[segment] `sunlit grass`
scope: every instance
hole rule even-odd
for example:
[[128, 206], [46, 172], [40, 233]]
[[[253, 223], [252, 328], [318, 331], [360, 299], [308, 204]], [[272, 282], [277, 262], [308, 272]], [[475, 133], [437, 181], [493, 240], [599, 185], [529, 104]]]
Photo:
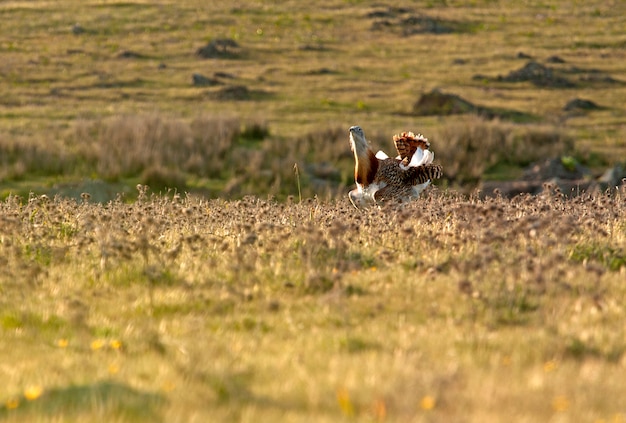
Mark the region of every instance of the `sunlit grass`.
[[[617, 2], [394, 1], [249, 2], [245, 3], [182, 1], [0, 2], [0, 319], [0, 419], [4, 421], [388, 421], [568, 421], [613, 422], [624, 421], [626, 329], [626, 231], [623, 189], [566, 199], [548, 186], [540, 197], [482, 199], [436, 188], [405, 208], [356, 212], [344, 197], [353, 181], [347, 127], [361, 124], [375, 147], [390, 151], [392, 134], [407, 130], [425, 133], [447, 175], [446, 184], [519, 174], [520, 167], [542, 157], [565, 156], [599, 169], [624, 158], [624, 5]], [[438, 87], [484, 107], [533, 115], [533, 122], [481, 119], [474, 116], [414, 116], [412, 110], [420, 95]], [[496, 78], [527, 64], [520, 52], [541, 63], [556, 54], [566, 61], [555, 69], [595, 72], [618, 82], [581, 80], [572, 72], [577, 88], [539, 88], [529, 82], [498, 82]], [[196, 50], [221, 37], [241, 45], [240, 57], [201, 59]], [[456, 33], [407, 33], [417, 16], [454, 26]], [[575, 96], [595, 101], [605, 108], [579, 115], [566, 114], [562, 107]], [[239, 99], [219, 99], [218, 92], [231, 86], [245, 86], [250, 94]], [[323, 162], [332, 170], [331, 186], [321, 184], [312, 166]], [[193, 86], [194, 72], [220, 80], [216, 87]]]
[[[623, 193], [567, 200], [550, 190], [541, 196], [482, 200], [434, 191], [406, 208], [356, 212], [345, 199], [338, 203], [307, 200], [293, 204], [248, 198], [238, 201], [152, 196], [141, 186], [138, 202], [102, 205], [33, 197], [27, 202], [11, 197], [3, 202], [0, 250], [3, 258], [3, 357], [13, 366], [3, 368], [2, 415], [10, 420], [106, 417], [123, 421], [202, 417], [220, 421], [245, 420], [335, 421], [344, 418], [398, 421], [457, 417], [480, 421], [498, 421], [513, 414], [548, 420], [554, 413], [598, 419], [619, 415], [626, 384], [610, 376], [624, 367], [624, 270], [596, 252], [598, 244], [613, 252], [625, 248]], [[65, 252], [42, 261], [32, 254], [33, 245]], [[73, 227], [60, 236], [59, 223]]]

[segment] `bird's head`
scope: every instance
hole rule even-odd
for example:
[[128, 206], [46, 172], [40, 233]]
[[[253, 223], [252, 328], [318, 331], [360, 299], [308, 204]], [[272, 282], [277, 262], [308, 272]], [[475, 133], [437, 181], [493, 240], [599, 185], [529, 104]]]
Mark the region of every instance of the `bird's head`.
[[353, 126], [349, 128], [350, 136], [350, 142], [352, 151], [359, 153], [363, 152], [369, 148], [369, 144], [364, 135], [363, 129], [359, 126]]

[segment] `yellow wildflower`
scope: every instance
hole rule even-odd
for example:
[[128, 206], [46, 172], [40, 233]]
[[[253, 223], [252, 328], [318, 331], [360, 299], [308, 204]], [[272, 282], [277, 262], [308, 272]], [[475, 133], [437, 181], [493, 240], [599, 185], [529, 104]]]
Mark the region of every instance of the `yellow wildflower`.
[[166, 392], [170, 392], [174, 390], [175, 388], [175, 383], [171, 381], [167, 381], [162, 384], [162, 390]]
[[543, 368], [545, 373], [549, 373], [555, 370], [557, 366], [557, 365], [556, 361], [552, 360], [550, 360], [545, 363], [544, 364]]
[[42, 387], [37, 385], [35, 385], [27, 388], [24, 392], [24, 396], [27, 400], [31, 401], [35, 400], [40, 397], [43, 391]]
[[351, 401], [349, 393], [346, 388], [341, 388], [337, 390], [337, 399], [339, 406], [342, 411], [346, 416], [350, 417], [354, 416], [354, 407]]
[[118, 365], [114, 363], [113, 363], [108, 366], [108, 370], [109, 374], [113, 375], [118, 373], [119, 371], [120, 370]]
[[112, 349], [119, 350], [122, 348], [122, 342], [118, 340], [111, 340], [109, 344]]
[[19, 399], [15, 398], [13, 399], [9, 399], [5, 404], [6, 409], [14, 409], [18, 407], [19, 405]]
[[556, 396], [553, 400], [552, 404], [553, 410], [557, 412], [561, 412], [566, 411], [569, 407], [569, 400], [563, 395], [559, 395], [561, 396]]
[[432, 410], [436, 405], [436, 401], [434, 397], [430, 395], [426, 395], [421, 399], [420, 403], [420, 407], [424, 410]]
[[104, 346], [105, 342], [101, 339], [97, 339], [93, 341], [92, 341], [90, 345], [91, 349], [94, 350], [98, 350], [102, 348]]

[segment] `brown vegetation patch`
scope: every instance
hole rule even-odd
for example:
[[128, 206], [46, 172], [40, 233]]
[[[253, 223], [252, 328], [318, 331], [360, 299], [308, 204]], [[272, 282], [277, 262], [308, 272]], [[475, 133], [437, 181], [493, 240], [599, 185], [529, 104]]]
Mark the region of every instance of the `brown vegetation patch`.
[[75, 161], [71, 153], [67, 151], [57, 142], [45, 143], [40, 144], [28, 142], [18, 137], [4, 135], [0, 133], [0, 182], [10, 180], [18, 180], [30, 175], [61, 175], [69, 172], [74, 165]]
[[154, 115], [144, 116], [119, 116], [109, 119], [87, 122], [78, 122], [75, 127], [73, 137], [80, 155], [90, 168], [103, 178], [114, 180], [125, 176], [136, 176], [154, 166], [207, 176], [220, 175], [224, 169], [224, 159], [231, 153], [240, 131], [239, 120], [221, 117], [199, 116], [189, 123], [180, 120]]

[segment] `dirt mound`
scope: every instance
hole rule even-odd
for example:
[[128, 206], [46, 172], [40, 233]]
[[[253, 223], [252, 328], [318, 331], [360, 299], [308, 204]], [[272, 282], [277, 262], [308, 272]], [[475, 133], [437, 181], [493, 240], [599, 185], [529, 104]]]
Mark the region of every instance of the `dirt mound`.
[[420, 116], [439, 115], [445, 115], [469, 113], [476, 113], [479, 109], [477, 106], [455, 94], [446, 94], [437, 89], [435, 89], [430, 92], [423, 94], [417, 102], [413, 106], [413, 113]]
[[546, 62], [549, 63], [562, 64], [567, 62], [559, 56], [558, 55], [554, 55], [549, 57], [546, 60]]
[[456, 94], [452, 94], [444, 93], [437, 89], [435, 89], [428, 93], [422, 94], [418, 101], [414, 103], [412, 110], [412, 115], [423, 116], [464, 114], [473, 113], [488, 119], [496, 118], [523, 121], [531, 120], [535, 117], [526, 113], [514, 110], [497, 108], [490, 108], [474, 104]]
[[249, 89], [245, 86], [241, 85], [234, 85], [225, 87], [218, 91], [213, 94], [213, 97], [218, 100], [228, 101], [232, 100], [236, 100], [240, 101], [245, 100], [249, 100], [251, 97], [251, 93]]
[[440, 34], [461, 33], [469, 31], [470, 24], [451, 20], [446, 20], [432, 17], [422, 14], [413, 14], [411, 10], [407, 8], [387, 7], [388, 8], [378, 9], [368, 13], [365, 17], [373, 20], [371, 30], [378, 31], [384, 30], [404, 36], [410, 36], [416, 34]]
[[576, 98], [571, 100], [564, 106], [563, 111], [582, 111], [599, 110], [603, 108], [594, 102], [590, 100]]
[[205, 46], [200, 48], [196, 51], [196, 55], [206, 59], [213, 58], [235, 58], [239, 56], [241, 49], [238, 43], [231, 39], [217, 39], [210, 42]]
[[372, 11], [367, 14], [366, 17], [371, 19], [378, 18], [395, 18], [401, 15], [410, 13], [412, 9], [400, 7], [395, 7], [389, 6], [389, 7]]
[[597, 69], [586, 69], [575, 67], [565, 68], [559, 65], [566, 62], [558, 56], [551, 56], [545, 61], [557, 65], [554, 67], [550, 67], [533, 60], [528, 61], [524, 66], [516, 70], [511, 71], [505, 76], [499, 74], [496, 78], [480, 74], [473, 75], [473, 80], [503, 82], [530, 82], [536, 86], [540, 87], [555, 88], [572, 88], [587, 85], [610, 85], [623, 84], [625, 83], [612, 77]]
[[145, 56], [141, 54], [134, 51], [126, 50], [117, 55], [118, 58], [123, 59], [140, 59], [145, 58]]
[[429, 17], [424, 15], [420, 15], [416, 16], [411, 16], [403, 19], [400, 23], [402, 29], [403, 35], [408, 35], [428, 33], [431, 34], [447, 34], [457, 32], [456, 26], [454, 22], [446, 21]]
[[194, 86], [213, 86], [220, 85], [220, 81], [214, 78], [210, 78], [201, 74], [195, 73], [193, 74], [192, 75], [192, 82]]
[[560, 76], [551, 68], [534, 61], [530, 61], [520, 69], [509, 72], [509, 74], [505, 76], [498, 76], [496, 80], [506, 82], [530, 82], [537, 86], [542, 87], [569, 88], [575, 87], [576, 84], [564, 77]]

